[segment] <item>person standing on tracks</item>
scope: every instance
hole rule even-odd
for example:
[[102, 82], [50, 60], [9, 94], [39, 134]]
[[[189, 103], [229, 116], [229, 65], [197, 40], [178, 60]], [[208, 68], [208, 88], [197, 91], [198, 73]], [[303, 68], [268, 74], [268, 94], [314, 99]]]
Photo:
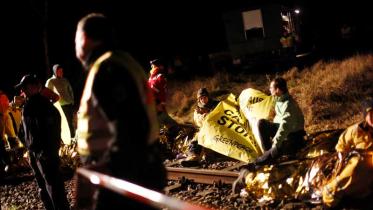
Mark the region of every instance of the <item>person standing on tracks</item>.
[[71, 208], [67, 200], [64, 184], [60, 171], [60, 159], [58, 154], [60, 146], [62, 142], [61, 137], [61, 118], [59, 112], [54, 106], [45, 96], [41, 95], [41, 86], [39, 81], [35, 75], [25, 75], [16, 87], [18, 89], [26, 96], [26, 100], [24, 106], [22, 114], [24, 137], [24, 144], [27, 148], [29, 152], [30, 165], [34, 173], [38, 186], [41, 198], [44, 205], [47, 210], [66, 210]]
[[45, 86], [50, 89], [52, 90], [60, 96], [59, 102], [63, 111], [65, 115], [69, 126], [71, 139], [75, 137], [75, 128], [73, 123], [74, 113], [74, 93], [72, 87], [70, 83], [64, 75], [64, 70], [62, 66], [58, 64], [54, 64], [52, 70], [53, 68], [53, 75], [46, 82]]
[[[77, 26], [75, 41], [76, 56], [88, 73], [79, 109], [77, 134], [78, 142], [78, 151], [82, 158], [85, 167], [155, 190], [161, 191], [166, 184], [165, 169], [159, 155], [154, 146], [159, 134], [159, 127], [157, 121], [154, 99], [148, 86], [145, 72], [135, 59], [127, 53], [120, 51], [114, 43], [114, 27], [107, 17], [98, 13], [91, 13], [81, 19]], [[92, 209], [152, 209], [151, 207], [104, 189], [99, 189], [93, 206], [88, 208]], [[78, 187], [78, 201], [80, 200]]]

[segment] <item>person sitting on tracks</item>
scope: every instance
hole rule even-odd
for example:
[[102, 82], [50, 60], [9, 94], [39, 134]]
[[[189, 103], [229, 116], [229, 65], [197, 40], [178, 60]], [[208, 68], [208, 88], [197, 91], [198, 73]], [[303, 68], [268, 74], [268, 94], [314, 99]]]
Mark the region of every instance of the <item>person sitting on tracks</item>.
[[265, 153], [254, 161], [254, 165], [264, 165], [270, 163], [281, 155], [294, 155], [298, 150], [304, 146], [305, 142], [303, 138], [305, 134], [304, 125], [304, 116], [299, 106], [289, 93], [288, 90], [286, 80], [280, 77], [278, 77], [270, 82], [270, 89], [271, 95], [275, 97], [275, 116], [273, 122], [271, 122], [265, 119], [260, 119], [258, 122], [259, 134], [261, 143]]
[[[208, 114], [216, 107], [219, 102], [210, 97], [209, 93], [206, 88], [200, 88], [197, 92], [197, 105], [194, 111], [194, 120], [195, 124], [199, 127], [202, 127], [203, 122]], [[188, 150], [187, 158], [183, 161], [181, 163], [182, 165], [187, 166], [194, 165], [199, 163], [202, 151], [202, 146], [198, 144], [198, 141], [195, 137], [190, 143]]]
[[336, 207], [342, 199], [342, 197], [359, 198], [364, 198], [372, 194], [373, 184], [373, 179], [372, 175], [373, 171], [373, 111], [373, 99], [368, 99], [363, 104], [363, 112], [364, 120], [349, 127], [340, 135], [338, 142], [335, 147], [336, 153], [337, 151], [340, 163], [335, 165], [337, 167], [342, 164], [342, 169], [328, 180], [322, 189], [322, 199], [325, 205], [331, 207]]
[[255, 170], [258, 166], [270, 164], [275, 160], [282, 155], [293, 155], [304, 146], [305, 142], [303, 138], [305, 134], [304, 127], [304, 117], [302, 112], [295, 100], [291, 96], [288, 91], [286, 80], [280, 77], [278, 77], [271, 81], [269, 90], [271, 91], [271, 95], [275, 97], [275, 116], [273, 122], [271, 122], [265, 119], [261, 119], [258, 121], [258, 125], [260, 140], [264, 153], [253, 161], [253, 162], [243, 167], [238, 178], [232, 186], [232, 191], [235, 192], [239, 191], [245, 185], [244, 178], [251, 170]]

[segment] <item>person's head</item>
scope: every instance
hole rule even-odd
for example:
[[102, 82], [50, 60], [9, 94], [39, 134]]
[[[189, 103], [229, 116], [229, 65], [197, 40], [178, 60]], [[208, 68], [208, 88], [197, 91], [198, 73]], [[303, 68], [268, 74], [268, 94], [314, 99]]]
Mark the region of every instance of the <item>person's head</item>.
[[209, 99], [209, 94], [206, 88], [200, 88], [197, 92], [197, 98], [198, 102], [202, 103], [203, 104], [207, 104]]
[[367, 124], [368, 125], [372, 128], [373, 128], [373, 99], [369, 99], [365, 101], [364, 100], [363, 107], [363, 112], [365, 121]]
[[57, 64], [56, 63], [53, 67], [53, 71], [54, 75], [58, 78], [62, 78], [63, 76], [63, 69], [61, 65]]
[[271, 81], [270, 86], [270, 91], [272, 96], [280, 96], [287, 93], [288, 91], [287, 84], [286, 80], [281, 77], [277, 77]]
[[164, 69], [164, 65], [162, 61], [159, 59], [153, 59], [155, 60], [151, 60], [150, 63], [152, 69], [159, 68], [157, 69], [162, 70]]
[[79, 59], [82, 64], [86, 63], [93, 51], [100, 50], [111, 50], [114, 46], [114, 31], [113, 26], [106, 16], [102, 14], [98, 13], [91, 13], [82, 18], [78, 23], [76, 31], [75, 42], [76, 57]]
[[37, 75], [32, 75], [28, 74], [24, 76], [23, 76], [21, 80], [15, 87], [16, 89], [20, 90], [22, 95], [24, 94], [27, 97], [34, 95], [40, 91], [41, 85], [40, 87], [40, 82], [36, 76]]

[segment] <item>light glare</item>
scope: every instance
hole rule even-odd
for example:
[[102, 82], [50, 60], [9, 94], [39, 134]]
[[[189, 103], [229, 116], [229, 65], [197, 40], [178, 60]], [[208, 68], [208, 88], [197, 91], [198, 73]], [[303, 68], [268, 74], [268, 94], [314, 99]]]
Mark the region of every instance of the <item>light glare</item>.
[[100, 182], [100, 181], [99, 177], [95, 175], [91, 175], [90, 179], [91, 183], [98, 185]]

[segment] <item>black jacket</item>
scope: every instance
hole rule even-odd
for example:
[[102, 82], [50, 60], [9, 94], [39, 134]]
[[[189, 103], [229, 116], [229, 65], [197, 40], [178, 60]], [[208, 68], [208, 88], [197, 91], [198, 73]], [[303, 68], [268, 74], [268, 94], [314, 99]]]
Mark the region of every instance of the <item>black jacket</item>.
[[57, 154], [61, 143], [61, 117], [58, 111], [51, 102], [48, 101], [48, 99], [39, 94], [37, 94], [30, 97], [25, 103], [22, 118], [23, 118], [24, 138], [26, 146], [30, 151], [40, 155]]

